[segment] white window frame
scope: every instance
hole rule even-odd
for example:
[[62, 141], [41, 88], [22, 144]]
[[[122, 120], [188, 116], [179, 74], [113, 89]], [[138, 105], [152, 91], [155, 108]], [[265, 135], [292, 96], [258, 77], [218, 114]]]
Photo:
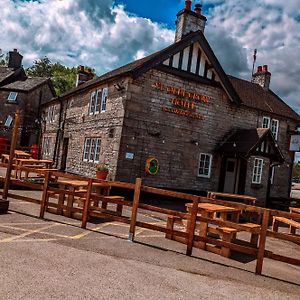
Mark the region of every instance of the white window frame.
[[55, 106], [51, 105], [53, 106], [49, 106], [48, 109], [48, 113], [47, 118], [49, 123], [53, 123], [55, 120]]
[[51, 154], [51, 150], [50, 146], [52, 142], [52, 138], [50, 137], [44, 137], [43, 142], [43, 155], [46, 156], [50, 156]]
[[[211, 177], [211, 173], [212, 159], [212, 154], [204, 153], [200, 153], [199, 157], [198, 172], [198, 177], [209, 178]], [[207, 170], [208, 168], [208, 174], [202, 173], [200, 172], [201, 168], [202, 168], [204, 172], [206, 168]], [[209, 163], [208, 167], [205, 166], [205, 163], [209, 162], [207, 163]], [[204, 165], [201, 164], [202, 161], [204, 161]], [[204, 160], [202, 160], [202, 157], [204, 157]]]
[[107, 104], [108, 92], [108, 88], [104, 88], [102, 91], [101, 107], [101, 113], [105, 112], [106, 110]]
[[[263, 116], [262, 127], [263, 128], [269, 128], [271, 131], [275, 140], [277, 141], [278, 140], [279, 124], [279, 120], [270, 118], [270, 117]], [[276, 126], [273, 126], [273, 124], [276, 124]]]
[[8, 115], [4, 124], [4, 126], [9, 128], [10, 127], [11, 127], [13, 121], [13, 117], [10, 115]]
[[8, 96], [7, 101], [14, 102], [16, 102], [18, 94], [18, 92], [11, 91], [13, 92], [10, 92]]
[[274, 184], [275, 170], [275, 166], [271, 167], [271, 174], [270, 181], [272, 185]]
[[[279, 120], [275, 119], [272, 119], [271, 122], [270, 128], [275, 140], [277, 141], [278, 137], [279, 127]], [[276, 126], [273, 126], [273, 124], [276, 124]]]
[[101, 139], [99, 138], [86, 138], [85, 141], [84, 145], [83, 160], [85, 162], [92, 162], [97, 163], [99, 162], [101, 145]]
[[254, 161], [253, 174], [252, 179], [252, 183], [257, 184], [261, 184], [262, 175], [263, 169], [264, 160], [260, 158], [255, 158]]
[[94, 114], [99, 114], [101, 110], [102, 94], [103, 94], [101, 89], [96, 91], [95, 107]]
[[89, 115], [94, 115], [95, 113], [96, 104], [97, 98], [97, 92], [95, 91], [93, 91], [90, 96], [89, 109]]
[[270, 128], [271, 120], [271, 118], [269, 117], [264, 116], [263, 118], [262, 127], [263, 128]]

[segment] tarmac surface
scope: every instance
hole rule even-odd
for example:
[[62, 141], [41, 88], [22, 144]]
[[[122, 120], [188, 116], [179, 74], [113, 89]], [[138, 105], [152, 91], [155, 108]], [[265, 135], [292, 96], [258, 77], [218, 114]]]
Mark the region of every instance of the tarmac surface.
[[[235, 255], [230, 259], [205, 251], [194, 249], [192, 257], [187, 257], [185, 253], [186, 247], [182, 244], [165, 239], [164, 234], [144, 229], [137, 228], [136, 242], [129, 242], [127, 238], [129, 229], [128, 225], [116, 222], [88, 223], [88, 230], [81, 229], [79, 221], [47, 213], [44, 220], [37, 218], [40, 206], [16, 200], [10, 200], [10, 214], [0, 215], [0, 280], [1, 284], [0, 299], [152, 299], [242, 299], [300, 299], [300, 267], [265, 259], [262, 277], [254, 274], [256, 260], [252, 259], [244, 259]], [[300, 258], [300, 245], [269, 238], [268, 249], [276, 249], [276, 253]], [[156, 223], [164, 223], [164, 220], [155, 215], [143, 213], [138, 215], [140, 219]], [[18, 191], [18, 194], [36, 196], [40, 192]]]

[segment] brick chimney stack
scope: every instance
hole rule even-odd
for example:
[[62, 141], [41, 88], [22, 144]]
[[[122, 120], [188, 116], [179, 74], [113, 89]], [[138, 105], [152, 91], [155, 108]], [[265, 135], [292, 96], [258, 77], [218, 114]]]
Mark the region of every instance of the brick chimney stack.
[[177, 17], [176, 23], [176, 27], [175, 42], [176, 42], [180, 41], [183, 37], [191, 32], [195, 32], [200, 30], [204, 33], [205, 26], [207, 21], [206, 17], [202, 15], [202, 6], [201, 4], [197, 4], [195, 5], [195, 9], [193, 12], [191, 8], [192, 6], [192, 1], [190, 0], [186, 0], [185, 2], [185, 6], [182, 10], [178, 12]]
[[91, 71], [89, 69], [85, 69], [85, 67], [83, 66], [79, 66], [79, 69], [77, 73], [76, 86], [78, 86], [92, 79], [93, 79], [93, 75]]
[[258, 84], [264, 88], [265, 90], [269, 90], [271, 77], [271, 73], [268, 70], [268, 66], [266, 65], [262, 66], [258, 66], [257, 71], [254, 75], [253, 73], [252, 82]]
[[22, 65], [22, 61], [23, 57], [17, 50], [18, 49], [13, 49], [13, 51], [9, 51], [9, 55], [8, 68], [11, 68], [15, 70], [20, 69]]

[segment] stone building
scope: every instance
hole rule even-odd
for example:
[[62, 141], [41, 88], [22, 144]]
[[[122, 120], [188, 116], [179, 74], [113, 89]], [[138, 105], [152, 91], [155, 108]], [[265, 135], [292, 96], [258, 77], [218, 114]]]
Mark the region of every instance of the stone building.
[[38, 143], [39, 133], [39, 118], [41, 105], [55, 96], [55, 92], [52, 86], [51, 82], [48, 78], [34, 77], [27, 77], [22, 65], [22, 57], [16, 49], [9, 52], [8, 66], [0, 66], [0, 137], [10, 140], [12, 132], [12, 128], [14, 116], [17, 109], [21, 110], [20, 134], [18, 144], [22, 146], [29, 146], [34, 143]]
[[269, 196], [288, 197], [290, 191], [291, 175], [294, 153], [289, 151], [290, 133], [296, 130], [300, 122], [300, 117], [281, 99], [269, 89], [271, 75], [267, 66], [259, 67], [253, 77], [252, 82], [226, 75], [204, 35], [206, 18], [201, 14], [201, 5], [196, 5], [195, 11], [191, 11], [191, 1], [186, 1], [185, 8], [177, 14], [177, 26], [175, 43], [156, 53], [112, 71], [98, 78], [83, 83], [61, 97], [54, 99], [43, 108], [47, 120], [43, 129], [44, 157], [54, 159], [57, 167], [70, 172], [94, 176], [96, 163], [103, 162], [109, 164], [111, 179], [132, 182], [139, 176], [146, 185], [173, 189], [203, 192], [211, 190], [252, 195], [258, 198], [261, 205], [265, 205]]

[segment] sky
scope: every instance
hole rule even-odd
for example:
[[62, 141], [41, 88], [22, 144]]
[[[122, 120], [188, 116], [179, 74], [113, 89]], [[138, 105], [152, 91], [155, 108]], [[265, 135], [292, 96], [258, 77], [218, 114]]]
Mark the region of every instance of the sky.
[[[184, 0], [31, 0], [0, 0], [0, 48], [4, 53], [16, 47], [24, 57], [24, 67], [29, 66], [34, 60], [47, 56], [53, 63], [57, 61], [68, 66], [86, 65], [94, 68], [99, 75], [168, 46], [174, 41], [174, 37], [176, 14], [184, 5]], [[253, 49], [258, 49], [257, 65], [267, 64], [272, 74], [271, 88], [298, 112], [300, 111], [300, 0], [201, 0], [203, 7], [203, 13], [208, 19], [205, 34], [225, 71], [229, 74], [247, 79], [251, 77]], [[193, 1], [193, 5], [198, 2]]]

